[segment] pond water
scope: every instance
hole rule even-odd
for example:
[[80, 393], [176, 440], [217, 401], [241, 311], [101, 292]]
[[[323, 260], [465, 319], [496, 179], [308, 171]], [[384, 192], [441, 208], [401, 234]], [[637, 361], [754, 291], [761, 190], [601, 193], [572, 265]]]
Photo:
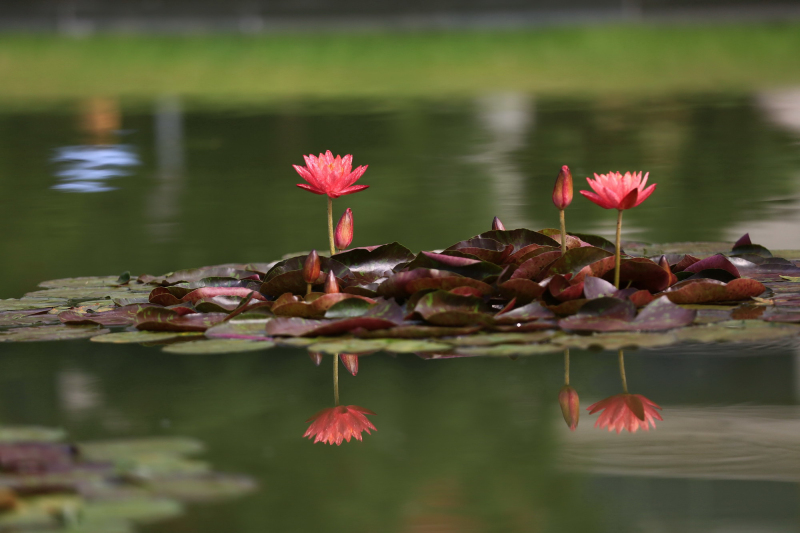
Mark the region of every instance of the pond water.
[[[76, 439], [176, 435], [202, 439], [215, 469], [249, 474], [259, 482], [260, 491], [229, 502], [193, 506], [181, 517], [141, 527], [150, 532], [458, 531], [800, 531], [800, 352], [792, 342], [626, 351], [629, 387], [662, 405], [664, 421], [653, 431], [618, 435], [593, 428], [587, 405], [620, 391], [616, 352], [572, 351], [571, 382], [580, 395], [583, 414], [576, 433], [565, 427], [556, 399], [564, 377], [562, 356], [425, 360], [412, 355], [362, 357], [357, 378], [341, 373], [342, 402], [370, 408], [378, 431], [357, 442], [331, 447], [302, 440], [306, 418], [331, 404], [330, 356], [317, 368], [303, 351], [279, 348], [264, 353], [199, 356], [170, 355], [150, 347], [73, 342], [0, 344], [0, 423], [62, 426]], [[398, 240], [413, 250], [442, 248], [488, 229], [495, 214], [509, 227], [551, 228], [559, 223], [549, 195], [559, 167], [568, 163], [576, 177], [614, 170], [648, 170], [659, 189], [644, 205], [626, 213], [625, 238], [645, 242], [733, 240], [749, 230], [754, 241], [775, 249], [800, 249], [800, 90], [749, 95], [709, 94], [639, 99], [553, 99], [513, 93], [444, 101], [302, 101], [233, 107], [165, 97], [155, 102], [127, 102], [101, 97], [43, 107], [5, 104], [0, 113], [1, 298], [19, 297], [45, 279], [90, 275], [159, 273], [217, 263], [270, 261], [290, 252], [326, 247], [324, 198], [300, 191], [292, 164], [302, 164], [302, 155], [330, 149], [371, 167], [361, 180], [370, 190], [334, 201], [334, 210], [354, 209], [356, 247]], [[569, 230], [611, 235], [614, 216], [578, 196], [566, 215]]]

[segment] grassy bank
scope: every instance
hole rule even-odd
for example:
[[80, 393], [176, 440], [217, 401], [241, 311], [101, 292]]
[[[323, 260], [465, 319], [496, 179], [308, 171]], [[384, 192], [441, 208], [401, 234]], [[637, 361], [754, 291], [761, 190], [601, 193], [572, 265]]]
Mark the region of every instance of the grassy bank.
[[1, 36], [0, 43], [0, 98], [42, 101], [100, 94], [144, 99], [164, 94], [213, 99], [270, 100], [290, 98], [456, 96], [503, 90], [576, 95], [631, 94], [722, 90], [745, 91], [800, 83], [800, 24], [781, 25], [690, 27], [668, 26], [630, 26], [542, 29], [525, 31], [445, 32], [380, 34], [299, 34], [249, 37], [241, 36], [98, 36], [82, 39], [51, 36]]

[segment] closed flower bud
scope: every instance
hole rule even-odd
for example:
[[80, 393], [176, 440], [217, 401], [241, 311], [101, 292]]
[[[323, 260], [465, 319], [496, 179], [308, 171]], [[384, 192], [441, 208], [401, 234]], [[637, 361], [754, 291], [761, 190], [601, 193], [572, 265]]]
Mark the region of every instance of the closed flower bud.
[[339, 250], [344, 250], [351, 245], [353, 238], [353, 217], [351, 208], [347, 208], [345, 212], [340, 219], [336, 227], [334, 235], [334, 241], [335, 247]]
[[309, 356], [316, 366], [320, 366], [321, 363], [323, 359], [323, 354], [319, 352], [309, 352]]
[[340, 359], [347, 370], [349, 372], [354, 376], [356, 376], [358, 372], [358, 356], [353, 354], [340, 354]]
[[339, 293], [340, 291], [337, 280], [333, 272], [331, 270], [327, 275], [324, 286], [324, 293], [329, 294]]
[[302, 271], [305, 283], [310, 284], [316, 283], [321, 271], [321, 260], [316, 250], [312, 250], [305, 260]]
[[556, 180], [553, 192], [553, 203], [559, 210], [563, 210], [568, 206], [569, 206], [573, 198], [573, 182], [571, 173], [567, 165], [563, 165]]
[[503, 231], [506, 229], [505, 228], [503, 224], [499, 218], [495, 216], [492, 223], [492, 230], [498, 230]]
[[568, 385], [564, 385], [560, 390], [558, 398], [564, 419], [571, 431], [574, 431], [578, 425], [579, 417], [579, 398], [575, 389]]

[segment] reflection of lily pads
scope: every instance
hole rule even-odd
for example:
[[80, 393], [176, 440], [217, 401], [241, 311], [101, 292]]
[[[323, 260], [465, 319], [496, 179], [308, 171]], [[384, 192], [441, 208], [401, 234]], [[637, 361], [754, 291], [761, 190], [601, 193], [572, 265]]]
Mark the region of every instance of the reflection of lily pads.
[[48, 341], [80, 339], [87, 338], [108, 333], [109, 329], [104, 329], [99, 326], [91, 326], [47, 325], [45, 326], [22, 327], [0, 332], [0, 342], [25, 342]]
[[0, 426], [0, 443], [19, 442], [54, 442], [63, 440], [66, 435], [62, 429], [33, 426]]
[[247, 339], [256, 340], [268, 338], [264, 327], [269, 319], [266, 318], [262, 319], [232, 320], [214, 326], [205, 331], [205, 335], [211, 338], [234, 339]]
[[228, 353], [247, 352], [268, 349], [274, 346], [272, 342], [234, 339], [211, 339], [209, 340], [199, 340], [182, 343], [172, 344], [166, 346], [161, 350], [169, 353], [184, 354], [211, 354]]

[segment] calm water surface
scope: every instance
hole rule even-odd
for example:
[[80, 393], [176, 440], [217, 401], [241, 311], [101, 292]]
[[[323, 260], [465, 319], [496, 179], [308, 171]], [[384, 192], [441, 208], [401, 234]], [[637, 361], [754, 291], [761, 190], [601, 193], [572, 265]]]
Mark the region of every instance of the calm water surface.
[[[217, 356], [174, 356], [154, 348], [71, 342], [0, 345], [0, 423], [64, 426], [77, 439], [155, 435], [186, 435], [205, 441], [213, 468], [250, 474], [260, 482], [260, 492], [231, 502], [193, 507], [181, 518], [141, 528], [151, 532], [455, 532], [800, 531], [800, 353], [793, 344], [750, 347], [736, 345], [632, 351], [627, 354], [629, 387], [664, 406], [664, 419], [653, 432], [619, 436], [591, 428], [595, 418], [584, 412], [578, 431], [569, 433], [555, 401], [563, 378], [562, 357], [434, 360], [379, 354], [362, 359], [358, 376], [342, 375], [342, 401], [375, 410], [378, 432], [338, 449], [301, 440], [306, 418], [331, 403], [330, 357], [318, 369], [300, 349]], [[325, 149], [355, 155], [355, 163], [371, 165], [362, 180], [370, 190], [335, 201], [335, 209], [354, 208], [357, 246], [398, 240], [414, 250], [441, 248], [486, 230], [496, 214], [509, 226], [553, 227], [558, 219], [548, 197], [559, 166], [568, 163], [577, 177], [615, 169], [648, 170], [659, 189], [642, 207], [626, 213], [627, 238], [651, 242], [732, 239], [747, 231], [767, 247], [800, 249], [800, 91], [754, 95], [688, 95], [656, 99], [559, 100], [501, 93], [474, 100], [429, 101], [295, 102], [272, 106], [210, 107], [168, 96], [154, 102], [126, 102], [101, 97], [40, 109], [7, 105], [0, 110], [0, 204], [3, 210], [0, 298], [18, 297], [46, 279], [84, 275], [157, 273], [214, 263], [268, 261], [290, 252], [325, 247], [324, 199], [301, 191], [290, 165]], [[584, 406], [620, 391], [615, 352], [573, 352], [572, 379]], [[611, 233], [613, 215], [577, 197], [566, 218], [571, 230]]]

